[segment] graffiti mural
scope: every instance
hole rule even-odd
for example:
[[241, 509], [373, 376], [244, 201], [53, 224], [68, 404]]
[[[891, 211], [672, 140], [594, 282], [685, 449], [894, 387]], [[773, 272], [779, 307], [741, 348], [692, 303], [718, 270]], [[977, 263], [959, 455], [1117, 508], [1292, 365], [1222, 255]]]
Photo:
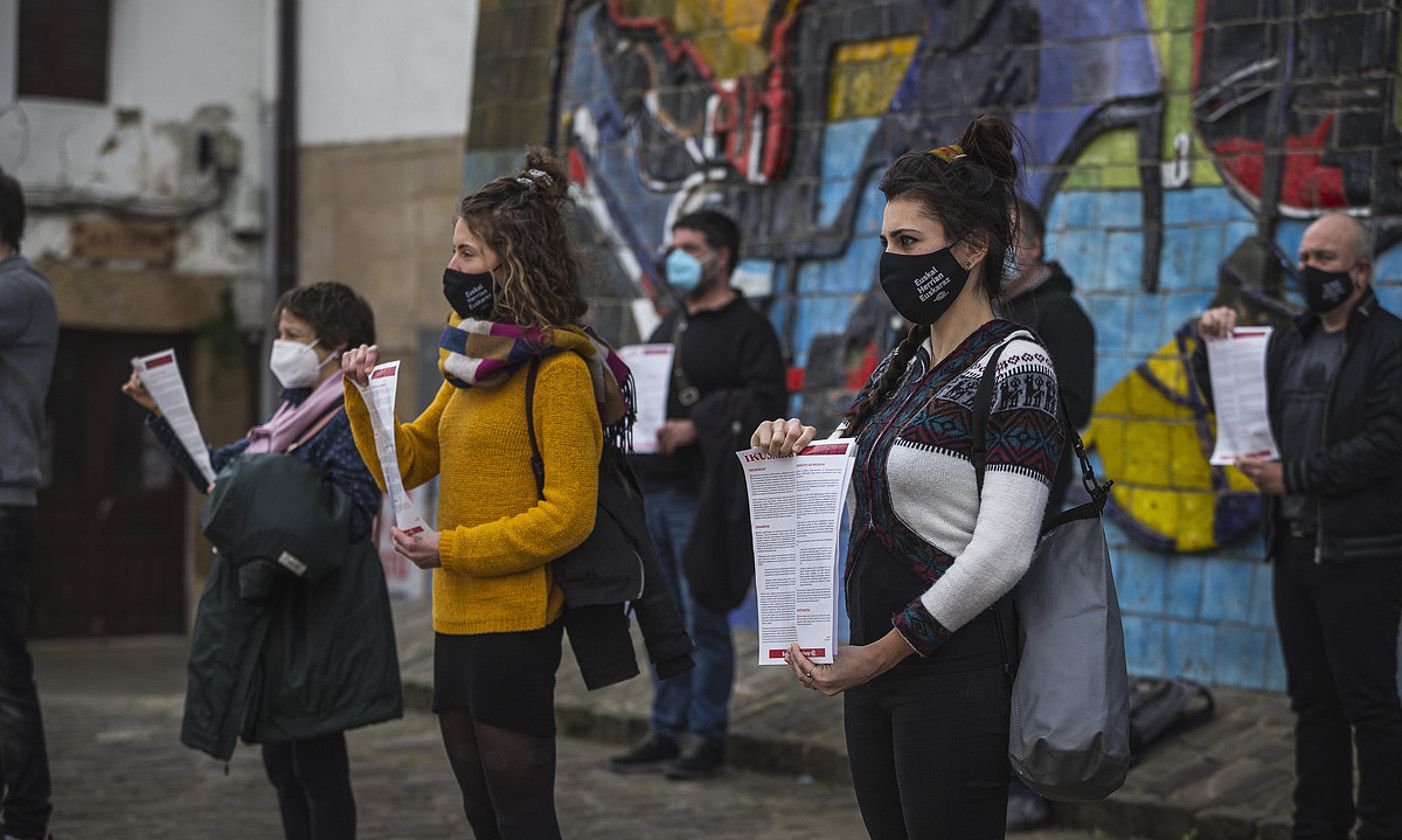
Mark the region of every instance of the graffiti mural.
[[[1112, 537], [1133, 667], [1137, 673], [1176, 673], [1233, 685], [1279, 689], [1282, 673], [1271, 635], [1268, 582], [1256, 566], [1258, 498], [1240, 473], [1207, 465], [1213, 422], [1186, 372], [1194, 316], [1212, 301], [1236, 301], [1260, 321], [1284, 316], [1297, 296], [1288, 262], [1309, 219], [1332, 209], [1367, 217], [1375, 233], [1378, 293], [1394, 311], [1402, 301], [1402, 125], [1398, 9], [1382, 0], [1271, 0], [1250, 4], [1219, 0], [665, 0], [556, 0], [554, 27], [539, 26], [528, 45], [508, 2], [484, 0], [476, 87], [467, 161], [469, 179], [505, 165], [524, 142], [547, 140], [567, 154], [578, 193], [577, 233], [592, 272], [596, 320], [606, 333], [628, 341], [637, 338], [636, 312], [667, 304], [653, 269], [673, 219], [690, 209], [714, 205], [735, 215], [745, 236], [738, 282], [779, 331], [791, 361], [794, 410], [818, 425], [830, 424], [899, 329], [875, 281], [882, 200], [874, 180], [903, 151], [950, 142], [977, 113], [994, 110], [1011, 118], [1026, 137], [1024, 194], [1047, 214], [1049, 254], [1065, 267], [1097, 329], [1097, 404], [1088, 439], [1115, 485]], [[531, 67], [550, 67], [530, 85], [496, 72], [528, 46]], [[512, 135], [511, 125], [549, 124], [548, 137]]]

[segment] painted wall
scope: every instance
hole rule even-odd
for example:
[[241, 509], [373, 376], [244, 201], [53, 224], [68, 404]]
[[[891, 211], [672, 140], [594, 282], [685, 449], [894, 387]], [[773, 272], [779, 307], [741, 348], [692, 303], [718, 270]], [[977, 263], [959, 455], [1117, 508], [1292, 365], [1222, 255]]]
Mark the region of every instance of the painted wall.
[[[567, 153], [582, 199], [576, 225], [595, 278], [595, 318], [615, 338], [634, 339], [631, 302], [654, 291], [648, 274], [676, 214], [701, 205], [725, 208], [742, 222], [747, 286], [774, 322], [791, 357], [795, 409], [810, 421], [830, 422], [891, 336], [890, 311], [875, 282], [882, 200], [873, 182], [899, 152], [951, 142], [975, 114], [990, 109], [1010, 116], [1028, 138], [1025, 194], [1047, 213], [1049, 253], [1068, 270], [1097, 329], [1097, 407], [1088, 438], [1116, 487], [1110, 529], [1133, 673], [1180, 674], [1225, 685], [1280, 690], [1284, 676], [1272, 625], [1268, 568], [1259, 563], [1258, 499], [1240, 474], [1207, 466], [1212, 421], [1186, 384], [1183, 361], [1193, 342], [1188, 323], [1214, 298], [1237, 300], [1267, 318], [1273, 290], [1298, 303], [1298, 293], [1260, 243], [1272, 242], [1291, 255], [1308, 220], [1327, 209], [1365, 216], [1376, 233], [1378, 292], [1389, 309], [1402, 310], [1402, 148], [1398, 10], [1386, 0], [1240, 3], [1223, 0], [1005, 0], [739, 3], [722, 0], [611, 0], [571, 5], [561, 28], [559, 3], [534, 3], [529, 10], [484, 0], [465, 180], [470, 187], [511, 166], [522, 143], [548, 140]], [[482, 84], [508, 54], [520, 58], [513, 76]]]

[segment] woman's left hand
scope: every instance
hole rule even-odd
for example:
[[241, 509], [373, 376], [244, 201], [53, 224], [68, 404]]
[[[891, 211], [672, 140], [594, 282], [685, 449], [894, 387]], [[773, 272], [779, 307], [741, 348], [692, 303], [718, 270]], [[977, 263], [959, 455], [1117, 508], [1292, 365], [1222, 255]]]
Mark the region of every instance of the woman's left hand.
[[884, 637], [873, 644], [861, 646], [842, 646], [837, 649], [832, 664], [814, 664], [801, 650], [797, 644], [791, 644], [785, 658], [802, 685], [828, 696], [834, 696], [849, 688], [865, 683], [888, 670], [913, 652], [897, 631], [893, 630]]
[[395, 551], [421, 569], [439, 568], [442, 564], [439, 552], [439, 532], [425, 529], [411, 536], [396, 527], [391, 527], [391, 537]]

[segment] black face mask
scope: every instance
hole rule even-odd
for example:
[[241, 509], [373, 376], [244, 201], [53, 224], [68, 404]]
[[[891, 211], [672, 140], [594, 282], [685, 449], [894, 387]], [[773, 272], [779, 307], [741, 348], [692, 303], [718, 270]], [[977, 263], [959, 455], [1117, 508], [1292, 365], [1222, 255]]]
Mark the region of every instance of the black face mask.
[[880, 282], [884, 292], [898, 313], [908, 321], [923, 325], [932, 325], [947, 311], [962, 291], [968, 279], [968, 272], [956, 259], [948, 247], [928, 254], [918, 255], [904, 255], [886, 252], [881, 255], [879, 265]]
[[444, 296], [458, 315], [465, 319], [489, 320], [492, 314], [496, 287], [495, 281], [490, 273], [469, 274], [446, 267], [443, 274], [443, 286]]
[[1340, 305], [1354, 291], [1354, 283], [1348, 272], [1328, 272], [1309, 265], [1300, 270], [1300, 281], [1308, 309], [1315, 313], [1322, 313], [1333, 309]]

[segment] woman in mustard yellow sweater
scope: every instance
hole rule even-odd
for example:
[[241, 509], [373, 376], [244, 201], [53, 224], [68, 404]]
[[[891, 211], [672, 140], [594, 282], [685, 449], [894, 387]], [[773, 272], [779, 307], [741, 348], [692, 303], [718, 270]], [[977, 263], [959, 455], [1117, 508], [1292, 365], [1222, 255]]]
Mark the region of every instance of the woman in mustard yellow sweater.
[[[433, 568], [434, 708], [471, 827], [478, 838], [557, 838], [559, 833], [554, 806], [554, 673], [560, 660], [563, 595], [553, 579], [551, 561], [579, 545], [593, 530], [597, 493], [597, 473], [604, 437], [628, 421], [619, 382], [627, 376], [607, 346], [577, 325], [586, 309], [561, 211], [569, 185], [562, 166], [543, 152], [531, 149], [520, 175], [498, 177], [463, 199], [453, 231], [453, 255], [444, 274], [444, 293], [453, 310], [440, 344], [440, 368], [446, 380], [430, 407], [412, 423], [396, 423], [394, 432], [403, 484], [410, 488], [440, 476], [439, 532], [392, 533], [396, 550], [421, 568]], [[346, 381], [346, 406], [358, 448], [383, 488], [368, 412], [353, 382]], [[544, 470], [544, 490], [537, 491], [525, 413], [527, 371], [538, 363], [532, 416]], [[344, 354], [345, 379], [364, 384], [378, 359], [377, 347], [361, 347]]]

